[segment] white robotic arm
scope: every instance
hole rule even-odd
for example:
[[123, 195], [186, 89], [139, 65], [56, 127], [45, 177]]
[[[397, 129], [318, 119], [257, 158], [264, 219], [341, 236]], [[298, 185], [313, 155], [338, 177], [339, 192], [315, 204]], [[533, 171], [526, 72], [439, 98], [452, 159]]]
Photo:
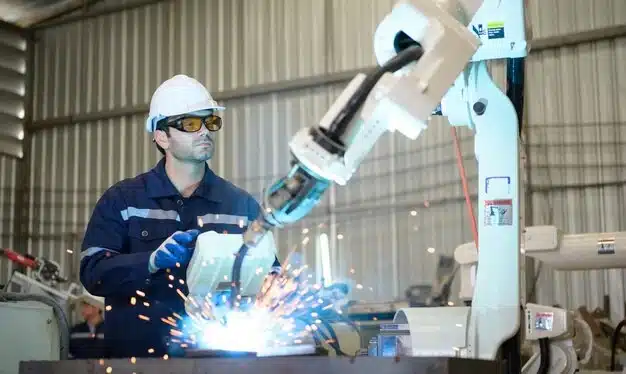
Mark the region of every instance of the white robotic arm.
[[[457, 347], [462, 356], [489, 359], [495, 358], [501, 344], [518, 331], [520, 315], [519, 274], [519, 182], [518, 123], [516, 110], [508, 98], [491, 80], [485, 59], [525, 56], [523, 4], [521, 0], [504, 3], [498, 0], [407, 0], [398, 2], [376, 31], [375, 49], [380, 67], [370, 74], [356, 76], [338, 98], [318, 125], [301, 129], [289, 144], [293, 158], [291, 171], [267, 190], [261, 216], [248, 226], [231, 272], [231, 305], [235, 305], [240, 291], [242, 262], [249, 250], [259, 245], [268, 231], [300, 220], [315, 207], [331, 184], [345, 185], [380, 137], [387, 131], [399, 131], [414, 140], [427, 125], [429, 118], [438, 104], [453, 126], [467, 126], [475, 131], [475, 151], [479, 166], [479, 208], [480, 267], [476, 276], [476, 291], [471, 311], [461, 308], [450, 317], [464, 328], [462, 346]], [[415, 331], [415, 340], [429, 342], [439, 329]], [[411, 308], [400, 312], [409, 320], [416, 320]]]
[[[430, 0], [399, 2], [377, 28], [375, 38], [375, 48], [381, 68], [369, 75], [359, 74], [351, 81], [316, 127], [302, 128], [290, 142], [290, 149], [296, 161], [318, 177], [344, 186], [384, 132], [399, 131], [411, 139], [416, 139], [427, 124], [434, 110], [479, 47], [479, 40], [467, 28], [467, 24], [460, 21], [444, 7]], [[453, 2], [470, 18], [475, 13], [482, 1]]]
[[[412, 0], [399, 2], [377, 30], [377, 51], [386, 51], [377, 53], [380, 67], [368, 75], [360, 74], [355, 77], [337, 99], [318, 125], [301, 129], [294, 137], [289, 145], [293, 158], [290, 172], [267, 189], [260, 217], [250, 224], [244, 235], [243, 245], [239, 248], [231, 275], [231, 304], [235, 304], [239, 294], [242, 262], [251, 247], [257, 246], [268, 231], [301, 220], [316, 206], [332, 183], [345, 185], [377, 141], [385, 132], [398, 130], [414, 140], [425, 127], [433, 111], [479, 48], [480, 41], [468, 28], [470, 20], [482, 4], [483, 0], [452, 0], [448, 1]], [[394, 48], [392, 57], [387, 52], [388, 48]], [[388, 43], [387, 49], [379, 46]]]
[[626, 232], [589, 233], [577, 234], [565, 234], [555, 226], [533, 226], [525, 228], [523, 237], [524, 241], [523, 250], [526, 255], [537, 259], [557, 270], [582, 270], [599, 269], [626, 268]]

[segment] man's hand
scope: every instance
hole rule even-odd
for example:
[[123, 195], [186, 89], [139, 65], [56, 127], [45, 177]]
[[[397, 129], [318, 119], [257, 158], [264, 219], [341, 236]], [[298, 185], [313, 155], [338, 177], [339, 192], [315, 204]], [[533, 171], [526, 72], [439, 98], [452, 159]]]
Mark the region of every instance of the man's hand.
[[178, 231], [173, 234], [160, 245], [150, 256], [149, 267], [151, 274], [161, 269], [173, 268], [178, 263], [182, 265], [186, 264], [191, 258], [196, 239], [199, 234], [199, 230], [189, 230], [184, 232]]

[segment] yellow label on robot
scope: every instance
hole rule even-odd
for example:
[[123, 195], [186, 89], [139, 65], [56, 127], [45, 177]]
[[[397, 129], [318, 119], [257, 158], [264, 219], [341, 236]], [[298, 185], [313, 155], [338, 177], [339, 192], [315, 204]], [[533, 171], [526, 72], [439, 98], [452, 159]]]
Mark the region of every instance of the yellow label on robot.
[[495, 22], [491, 21], [493, 22], [488, 22], [487, 27], [487, 33], [488, 39], [500, 39], [505, 37], [504, 24], [504, 22]]

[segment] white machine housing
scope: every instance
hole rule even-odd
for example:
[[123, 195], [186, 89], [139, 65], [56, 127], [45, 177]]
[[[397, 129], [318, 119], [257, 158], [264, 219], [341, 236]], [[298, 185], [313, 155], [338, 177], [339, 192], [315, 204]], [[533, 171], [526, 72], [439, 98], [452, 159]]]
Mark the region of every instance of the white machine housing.
[[573, 234], [565, 234], [555, 226], [546, 225], [527, 227], [524, 231], [523, 237], [524, 243], [524, 254], [539, 260], [557, 270], [582, 270], [599, 269], [626, 268], [626, 232], [589, 233]]
[[[401, 31], [420, 43], [424, 51], [420, 59], [395, 73], [387, 73], [380, 79], [351, 123], [342, 140], [347, 148], [343, 157], [329, 152], [316, 143], [310, 133], [310, 128], [301, 128], [289, 143], [290, 151], [300, 163], [319, 176], [344, 186], [381, 136], [387, 132], [399, 131], [410, 139], [416, 139], [426, 127], [432, 112], [476, 51], [479, 45], [478, 39], [446, 9], [438, 6], [431, 0], [398, 1], [390, 14], [378, 25], [374, 39], [374, 49], [380, 66], [396, 54], [396, 50], [391, 51], [396, 36]], [[344, 107], [366, 78], [366, 74], [358, 74], [347, 86], [322, 119], [319, 126], [328, 129], [331, 122]], [[472, 15], [483, 1], [468, 1], [462, 8]]]
[[454, 257], [459, 266], [459, 272], [461, 281], [459, 293], [459, 299], [462, 301], [471, 301], [473, 297], [476, 278], [476, 274], [478, 261], [478, 252], [474, 242], [468, 242], [457, 247], [454, 252]]
[[[621, 232], [603, 233], [564, 234], [556, 226], [548, 225], [544, 226], [531, 226], [524, 229], [521, 253], [542, 261], [554, 269], [563, 270], [626, 268], [626, 233]], [[589, 371], [579, 371], [579, 364], [584, 364], [590, 359], [593, 348], [593, 337], [590, 328], [583, 319], [573, 317], [571, 312], [564, 309], [527, 303], [524, 312], [525, 319], [524, 328], [526, 340], [535, 341], [544, 338], [550, 338], [550, 349], [551, 365], [549, 373], [559, 374], [588, 373]], [[478, 262], [478, 254], [473, 241], [457, 246], [454, 255], [460, 266], [461, 282], [459, 297], [466, 301], [472, 300], [475, 288], [475, 281]], [[575, 322], [582, 326], [583, 331], [588, 330], [589, 344], [583, 357], [579, 358], [573, 346], [573, 334]], [[533, 344], [533, 355], [525, 365], [522, 374], [533, 374], [538, 372], [540, 361], [540, 354], [538, 344]]]
[[468, 338], [467, 333], [471, 310], [471, 307], [439, 307], [435, 308], [404, 308], [396, 312], [393, 322], [397, 324], [407, 324], [410, 332], [410, 356], [449, 357], [467, 357]]
[[55, 361], [60, 359], [60, 349], [59, 328], [56, 317], [51, 307], [42, 303], [31, 301], [23, 301], [19, 302], [0, 302], [0, 328], [2, 339], [0, 346], [0, 374], [18, 374], [20, 361]]
[[[526, 340], [533, 341], [533, 354], [522, 369], [522, 374], [534, 374], [539, 372], [541, 354], [538, 342], [541, 339], [550, 339], [549, 343], [550, 357], [550, 366], [548, 372], [552, 374], [573, 374], [579, 372], [578, 367], [579, 359], [576, 351], [573, 346], [572, 338], [574, 329], [573, 325], [574, 321], [570, 312], [564, 309], [540, 305], [531, 303], [527, 303], [524, 310], [525, 318], [524, 328]], [[589, 355], [592, 349], [592, 341], [587, 349], [585, 356]]]
[[[482, 265], [475, 273], [475, 286], [471, 307], [451, 307], [432, 309], [407, 308], [397, 313], [395, 322], [407, 321], [411, 327], [412, 354], [417, 356], [428, 355], [447, 355], [486, 359], [494, 359], [502, 343], [516, 333], [520, 324], [520, 298], [519, 157], [518, 121], [515, 109], [504, 93], [493, 83], [484, 60], [525, 56], [524, 17], [522, 2], [487, 1], [482, 2], [482, 8], [492, 10], [483, 12], [479, 10], [470, 22], [466, 23], [467, 31], [476, 37], [472, 30], [474, 25], [487, 24], [492, 20], [482, 18], [493, 14], [497, 8], [505, 8], [499, 14], [508, 16], [506, 21], [512, 29], [521, 30], [519, 34], [508, 34], [518, 40], [508, 40], [506, 48], [499, 41], [473, 56], [473, 60], [458, 77], [441, 101], [442, 112], [453, 126], [466, 126], [475, 130], [475, 150], [479, 173], [479, 196], [478, 227], [480, 250], [477, 254], [478, 260]], [[486, 34], [487, 41], [493, 39], [494, 34]], [[512, 49], [510, 42], [522, 47]], [[386, 20], [393, 20], [393, 12]], [[478, 35], [484, 43], [483, 35]]]
[[[231, 273], [236, 253], [243, 243], [243, 238], [241, 234], [223, 234], [212, 231], [208, 231], [199, 235], [196, 241], [196, 247], [187, 269], [187, 284], [189, 291], [189, 295], [201, 299], [217, 291], [230, 289], [231, 283]], [[241, 274], [241, 296], [254, 296], [260, 291], [264, 278], [271, 270], [276, 257], [276, 246], [272, 232], [268, 232], [256, 246], [250, 248], [242, 265]]]
[[[524, 228], [522, 238], [521, 253], [525, 255], [541, 261], [552, 268], [558, 270], [581, 270], [626, 268], [626, 232], [587, 233], [573, 234], [565, 234], [554, 225], [542, 225], [540, 226], [531, 226]], [[459, 296], [461, 300], [471, 300], [474, 292], [478, 259], [478, 253], [473, 242], [468, 242], [456, 247], [454, 254], [455, 259], [460, 266], [460, 274], [461, 284]]]

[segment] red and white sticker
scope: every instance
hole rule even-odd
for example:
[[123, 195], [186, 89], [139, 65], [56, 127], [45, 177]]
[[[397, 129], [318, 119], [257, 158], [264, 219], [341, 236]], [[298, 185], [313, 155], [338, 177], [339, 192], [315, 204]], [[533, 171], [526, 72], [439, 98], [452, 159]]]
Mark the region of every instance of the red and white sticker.
[[484, 226], [511, 226], [513, 222], [512, 199], [499, 199], [497, 200], [486, 200], [484, 206]]

